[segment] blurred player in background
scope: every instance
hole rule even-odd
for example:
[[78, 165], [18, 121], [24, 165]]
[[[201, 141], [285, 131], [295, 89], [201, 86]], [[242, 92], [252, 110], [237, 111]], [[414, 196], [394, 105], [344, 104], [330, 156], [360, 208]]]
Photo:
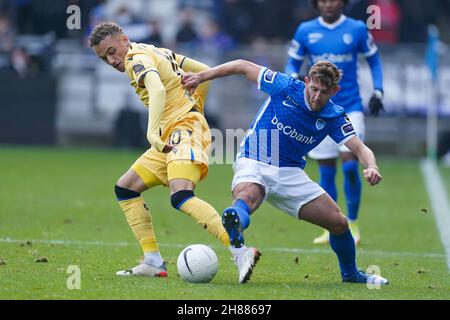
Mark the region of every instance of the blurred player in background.
[[[90, 45], [98, 57], [120, 72], [126, 72], [130, 79], [131, 84], [149, 111], [147, 138], [152, 147], [141, 156], [117, 182], [115, 189], [116, 196], [130, 226], [144, 253], [143, 263], [131, 269], [117, 272], [121, 276], [151, 276], [163, 277], [167, 276], [167, 269], [160, 254], [149, 210], [140, 193], [157, 185], [169, 186], [171, 195], [170, 199], [173, 207], [190, 216], [203, 228], [227, 246], [230, 244], [228, 235], [216, 210], [209, 204], [195, 196], [194, 189], [198, 182], [206, 177], [208, 170], [208, 157], [211, 141], [210, 130], [203, 113], [204, 102], [208, 91], [209, 84], [205, 83], [191, 96], [181, 87], [181, 78], [185, 71], [197, 72], [208, 69], [206, 65], [163, 48], [158, 48], [152, 45], [131, 42], [118, 25], [113, 23], [101, 23], [94, 28], [89, 38]], [[240, 276], [245, 277], [250, 268], [245, 266], [245, 253], [235, 256]]]
[[[362, 53], [370, 66], [374, 89], [369, 105], [370, 113], [376, 117], [383, 108], [383, 79], [381, 63], [377, 48], [364, 22], [352, 19], [342, 14], [344, 7], [349, 0], [312, 0], [314, 7], [319, 10], [320, 17], [300, 24], [291, 43], [289, 51], [289, 59], [285, 69], [286, 73], [297, 78], [305, 58], [308, 57], [311, 65], [320, 60], [326, 60], [332, 62], [343, 71], [343, 77], [340, 83], [341, 89], [333, 98], [333, 102], [343, 107], [351, 120], [357, 134], [360, 139], [364, 142], [365, 130], [363, 108], [357, 80], [357, 71], [358, 53]], [[340, 155], [344, 176], [344, 190], [346, 198], [348, 219], [356, 244], [360, 242], [360, 232], [356, 223], [360, 205], [362, 187], [357, 159], [346, 146], [339, 146], [328, 136], [321, 144], [307, 154], [310, 157], [319, 161], [320, 184], [337, 203], [337, 190], [335, 182], [336, 170], [336, 160]], [[314, 239], [314, 244], [323, 244], [329, 242], [329, 234], [326, 229], [322, 235]]]
[[[373, 152], [358, 138], [350, 120], [343, 108], [328, 100], [340, 90], [339, 84], [341, 73], [335, 65], [327, 61], [319, 61], [312, 66], [304, 82], [244, 60], [236, 60], [196, 74], [188, 74], [183, 77], [182, 85], [192, 93], [199, 84], [213, 79], [235, 74], [243, 74], [249, 80], [257, 82], [259, 89], [270, 96], [260, 108], [246, 136], [243, 141], [234, 166], [234, 176], [232, 184], [233, 205], [225, 209], [222, 218], [223, 223], [229, 235], [231, 244], [236, 252], [249, 250], [244, 243], [243, 230], [249, 226], [251, 213], [255, 211], [265, 199], [274, 206], [297, 219], [304, 220], [327, 229], [330, 233], [330, 244], [338, 258], [343, 282], [355, 283], [388, 284], [387, 280], [377, 275], [367, 274], [357, 269], [355, 244], [347, 220], [336, 204], [320, 185], [310, 179], [303, 170], [306, 164], [305, 155], [329, 135], [338, 144], [347, 146], [358, 158], [364, 166], [364, 176], [370, 185], [377, 185], [382, 178], [379, 172]], [[255, 248], [252, 268], [259, 258], [259, 253]]]

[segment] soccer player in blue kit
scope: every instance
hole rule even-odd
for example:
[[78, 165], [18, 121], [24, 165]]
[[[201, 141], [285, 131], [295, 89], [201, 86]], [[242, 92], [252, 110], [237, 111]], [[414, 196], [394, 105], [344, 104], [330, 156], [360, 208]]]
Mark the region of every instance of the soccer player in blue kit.
[[[382, 178], [379, 172], [374, 154], [357, 136], [351, 122], [343, 108], [333, 103], [329, 98], [338, 92], [341, 73], [335, 65], [327, 61], [316, 62], [311, 68], [304, 82], [282, 73], [272, 71], [266, 68], [244, 60], [235, 60], [195, 74], [188, 73], [183, 76], [182, 86], [192, 94], [200, 83], [217, 78], [235, 74], [241, 74], [251, 81], [256, 81], [259, 89], [269, 95], [259, 110], [248, 132], [240, 145], [240, 149], [233, 167], [234, 175], [232, 185], [233, 205], [223, 210], [222, 221], [231, 241], [235, 256], [239, 256], [239, 252], [249, 252], [244, 242], [243, 230], [249, 226], [251, 214], [266, 200], [274, 206], [297, 219], [307, 221], [330, 231], [330, 244], [338, 259], [343, 281], [353, 283], [387, 284], [389, 282], [380, 276], [365, 273], [357, 269], [355, 244], [346, 218], [332, 199], [319, 184], [311, 180], [303, 170], [306, 164], [305, 155], [322, 141], [328, 135], [339, 145], [346, 145], [358, 158], [364, 166], [364, 176], [370, 185], [377, 185]], [[252, 271], [260, 256], [258, 249], [252, 249], [253, 254], [246, 254], [244, 261]], [[250, 276], [250, 272], [240, 282], [246, 282]]]
[[[342, 14], [344, 7], [349, 0], [313, 0], [312, 4], [321, 13], [318, 18], [301, 23], [297, 29], [288, 52], [289, 59], [284, 72], [296, 78], [306, 57], [311, 65], [320, 60], [330, 61], [343, 71], [343, 77], [340, 83], [342, 89], [332, 98], [333, 102], [343, 107], [348, 115], [359, 138], [364, 142], [365, 130], [363, 109], [357, 79], [357, 73], [358, 53], [362, 53], [370, 66], [374, 91], [369, 103], [370, 113], [376, 116], [383, 108], [382, 100], [383, 94], [383, 79], [381, 63], [377, 48], [364, 22], [352, 19]], [[309, 157], [318, 161], [319, 165], [320, 184], [337, 203], [337, 190], [335, 182], [336, 170], [336, 160], [340, 155], [344, 176], [344, 190], [347, 206], [347, 215], [352, 233], [357, 245], [360, 241], [360, 232], [356, 222], [360, 205], [361, 193], [362, 188], [357, 159], [346, 146], [339, 146], [328, 136], [322, 143], [308, 153]], [[314, 239], [314, 244], [323, 244], [329, 242], [329, 234], [326, 229], [322, 235]]]

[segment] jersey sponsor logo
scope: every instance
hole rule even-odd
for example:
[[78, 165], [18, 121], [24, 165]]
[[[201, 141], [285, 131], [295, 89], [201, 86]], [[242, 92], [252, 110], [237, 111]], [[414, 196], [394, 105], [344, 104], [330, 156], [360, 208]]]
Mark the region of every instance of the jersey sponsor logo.
[[353, 61], [353, 57], [352, 53], [344, 54], [343, 54], [323, 53], [325, 54], [315, 55], [311, 55], [311, 57], [314, 63], [318, 62], [316, 61], [324, 60], [336, 63], [352, 62]]
[[325, 128], [326, 122], [322, 119], [317, 119], [315, 125], [317, 129], [317, 130], [321, 130]]
[[299, 107], [299, 105], [291, 96], [287, 96], [285, 100], [282, 103], [284, 106], [294, 109]]
[[351, 34], [347, 33], [346, 32], [343, 36], [343, 41], [346, 45], [350, 45], [353, 41], [353, 36]]
[[272, 71], [268, 69], [265, 73], [264, 76], [264, 81], [268, 83], [273, 83], [274, 77], [276, 73], [275, 73]]
[[313, 44], [318, 42], [323, 36], [323, 34], [321, 33], [309, 33], [308, 36], [308, 40], [310, 44]]
[[342, 132], [344, 135], [345, 136], [350, 135], [348, 134], [354, 133], [354, 129], [351, 123], [350, 123], [343, 125], [341, 128]]
[[312, 144], [316, 142], [316, 141], [313, 136], [306, 136], [296, 131], [296, 129], [291, 126], [287, 125], [285, 125], [278, 120], [276, 115], [275, 114], [273, 118], [270, 122], [280, 131], [285, 135], [299, 142], [301, 142], [307, 144]]
[[143, 64], [141, 63], [143, 62], [139, 62], [134, 65], [133, 66], [132, 68], [135, 74], [138, 75], [143, 71], [145, 70], [145, 68]]

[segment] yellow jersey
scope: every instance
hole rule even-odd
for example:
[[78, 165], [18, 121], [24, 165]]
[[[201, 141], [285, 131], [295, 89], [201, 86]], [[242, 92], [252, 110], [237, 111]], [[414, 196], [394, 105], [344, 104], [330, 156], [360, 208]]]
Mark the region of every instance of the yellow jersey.
[[158, 48], [152, 45], [131, 42], [130, 47], [125, 57], [124, 63], [125, 67], [125, 71], [129, 77], [132, 85], [143, 103], [148, 107], [149, 105], [149, 98], [147, 90], [143, 82], [144, 76], [149, 72], [156, 72], [165, 88], [166, 92], [166, 100], [164, 109], [161, 115], [161, 121], [160, 126], [163, 130], [175, 122], [183, 115], [189, 112], [195, 105], [197, 110], [203, 113], [203, 102], [199, 95], [190, 96], [188, 92], [182, 88], [181, 79], [184, 72], [180, 67], [186, 57], [174, 54], [171, 50], [163, 48]]

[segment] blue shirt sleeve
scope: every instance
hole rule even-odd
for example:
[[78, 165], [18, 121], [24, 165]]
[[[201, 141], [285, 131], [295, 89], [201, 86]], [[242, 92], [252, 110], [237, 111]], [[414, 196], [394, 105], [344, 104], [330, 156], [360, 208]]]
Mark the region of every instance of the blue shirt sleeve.
[[375, 53], [375, 54], [371, 56], [366, 58], [371, 70], [371, 72], [373, 84], [374, 89], [383, 91], [383, 74], [381, 60], [378, 53]]
[[374, 89], [377, 89], [383, 91], [383, 76], [381, 62], [378, 51], [378, 49], [366, 25], [362, 22], [358, 29], [359, 35], [359, 51], [363, 53], [367, 60], [370, 67], [373, 83]]
[[294, 79], [287, 75], [283, 73], [275, 72], [267, 68], [262, 68], [258, 76], [257, 83], [258, 81], [258, 89], [266, 93], [271, 96], [276, 95], [286, 90]]
[[335, 119], [328, 134], [335, 142], [341, 146], [344, 144], [354, 136], [356, 135], [356, 133], [350, 120], [346, 114], [344, 113], [343, 115]]
[[362, 22], [361, 21], [358, 30], [358, 37], [359, 41], [358, 44], [358, 48], [361, 53], [363, 53], [366, 58], [372, 56], [378, 52], [378, 49], [373, 39], [373, 37], [370, 33], [366, 25]]
[[307, 53], [307, 49], [305, 45], [305, 40], [304, 42], [305, 36], [304, 28], [301, 24], [297, 29], [293, 39], [292, 38], [291, 43], [288, 52], [289, 57], [290, 57], [298, 61], [304, 60], [305, 57]]

